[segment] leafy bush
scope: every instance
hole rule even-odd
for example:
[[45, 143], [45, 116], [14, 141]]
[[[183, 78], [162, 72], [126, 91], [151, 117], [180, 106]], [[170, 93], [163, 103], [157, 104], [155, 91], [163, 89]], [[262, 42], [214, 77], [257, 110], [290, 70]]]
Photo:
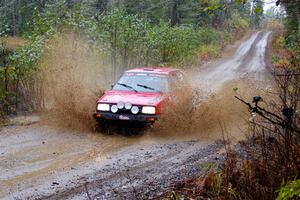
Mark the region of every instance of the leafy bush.
[[287, 200], [295, 198], [300, 198], [300, 179], [293, 181], [284, 186], [279, 190], [279, 194], [276, 200]]
[[135, 15], [128, 14], [123, 10], [116, 9], [105, 15], [100, 18], [97, 31], [92, 34], [98, 34], [97, 40], [100, 46], [103, 46], [102, 52], [107, 55], [111, 57], [113, 67], [120, 66], [122, 70], [126, 69], [130, 66], [136, 66], [142, 64], [147, 63], [155, 57], [152, 53], [148, 47], [148, 43], [147, 32], [151, 25], [146, 20], [140, 19]]
[[203, 45], [199, 46], [198, 51], [198, 60], [201, 61], [206, 61], [212, 58], [216, 58], [220, 56], [221, 52], [221, 51], [220, 47], [214, 44], [209, 44], [211, 45]]
[[234, 12], [231, 17], [228, 21], [229, 30], [235, 31], [237, 32], [241, 31], [245, 31], [250, 25], [250, 21], [246, 18], [241, 17], [240, 13], [236, 12]]
[[221, 34], [222, 33], [214, 29], [206, 27], [199, 27], [196, 29], [197, 33], [198, 40], [197, 44], [200, 45], [217, 44], [223, 39]]
[[166, 63], [170, 63], [183, 62], [185, 59], [190, 58], [195, 54], [195, 51], [199, 43], [197, 35], [195, 31], [192, 27], [188, 26], [171, 27], [165, 23], [160, 24], [153, 27], [149, 30], [148, 35], [150, 43], [153, 48], [158, 50], [161, 58], [161, 62]]

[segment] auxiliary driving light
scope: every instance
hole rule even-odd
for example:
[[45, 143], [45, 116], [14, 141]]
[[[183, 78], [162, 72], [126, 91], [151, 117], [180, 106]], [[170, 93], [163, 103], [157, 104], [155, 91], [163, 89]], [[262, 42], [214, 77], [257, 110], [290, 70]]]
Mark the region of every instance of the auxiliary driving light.
[[111, 112], [113, 113], [117, 113], [118, 109], [117, 105], [112, 105], [111, 108]]
[[118, 104], [117, 102], [117, 108], [119, 109], [123, 109], [125, 105], [124, 104], [123, 102], [119, 102]]
[[136, 106], [134, 106], [131, 108], [131, 112], [134, 114], [138, 114], [139, 110], [140, 109]]
[[130, 110], [132, 106], [131, 103], [125, 103], [125, 109]]

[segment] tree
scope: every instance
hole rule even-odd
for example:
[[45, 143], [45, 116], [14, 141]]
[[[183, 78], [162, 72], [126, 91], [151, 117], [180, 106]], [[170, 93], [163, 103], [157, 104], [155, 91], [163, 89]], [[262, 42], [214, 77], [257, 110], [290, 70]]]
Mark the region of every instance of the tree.
[[251, 14], [252, 20], [254, 24], [254, 25], [258, 27], [259, 26], [263, 16], [263, 6], [264, 4], [262, 0], [253, 0], [252, 5]]
[[298, 23], [298, 27], [293, 26], [295, 28], [299, 30], [300, 30], [300, 1], [298, 0], [277, 0], [276, 3], [277, 7], [278, 6], [281, 4], [285, 7], [287, 12], [288, 18], [290, 18], [291, 23]]

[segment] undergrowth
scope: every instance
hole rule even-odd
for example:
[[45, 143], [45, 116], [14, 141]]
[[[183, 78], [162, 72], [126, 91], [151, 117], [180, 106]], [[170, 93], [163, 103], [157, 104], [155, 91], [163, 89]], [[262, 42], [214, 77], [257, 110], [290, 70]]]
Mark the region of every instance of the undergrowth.
[[223, 163], [219, 169], [211, 168], [205, 176], [196, 177], [189, 180], [184, 180], [179, 182], [172, 188], [173, 192], [164, 194], [164, 198], [169, 199], [218, 199], [255, 200], [259, 199], [270, 200], [278, 199], [283, 200], [300, 198], [299, 180], [300, 176], [300, 109], [299, 105], [300, 93], [300, 56], [299, 33], [293, 33], [288, 36], [281, 33], [273, 39], [271, 50], [272, 58], [272, 62], [274, 69], [274, 78], [276, 82], [277, 91], [273, 99], [264, 103], [262, 107], [257, 103], [247, 105], [252, 116], [249, 122], [249, 130], [247, 139], [236, 144], [230, 144], [230, 140], [224, 139], [224, 146], [226, 150]]

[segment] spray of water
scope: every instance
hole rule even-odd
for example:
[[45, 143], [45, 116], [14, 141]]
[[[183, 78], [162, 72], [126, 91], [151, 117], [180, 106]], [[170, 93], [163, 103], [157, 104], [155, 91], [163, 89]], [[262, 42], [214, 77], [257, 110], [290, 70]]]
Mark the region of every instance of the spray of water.
[[91, 48], [82, 38], [75, 34], [64, 34], [56, 37], [47, 43], [45, 52], [39, 63], [40, 64], [39, 83], [42, 89], [43, 108], [47, 111], [46, 120], [55, 124], [71, 128], [91, 128], [93, 123], [92, 114], [95, 108], [95, 103], [99, 95], [103, 93], [104, 88], [107, 87], [108, 80], [107, 79], [109, 71], [105, 66], [103, 61], [95, 49]]
[[222, 121], [224, 117], [225, 112], [220, 112], [223, 108], [224, 102], [221, 101], [221, 97], [214, 94], [208, 94], [199, 89], [194, 89], [189, 94], [189, 92], [179, 95], [177, 101], [170, 106], [166, 108], [159, 121], [155, 125], [154, 133], [169, 136], [185, 136], [198, 135], [204, 136], [216, 127], [219, 121]]

